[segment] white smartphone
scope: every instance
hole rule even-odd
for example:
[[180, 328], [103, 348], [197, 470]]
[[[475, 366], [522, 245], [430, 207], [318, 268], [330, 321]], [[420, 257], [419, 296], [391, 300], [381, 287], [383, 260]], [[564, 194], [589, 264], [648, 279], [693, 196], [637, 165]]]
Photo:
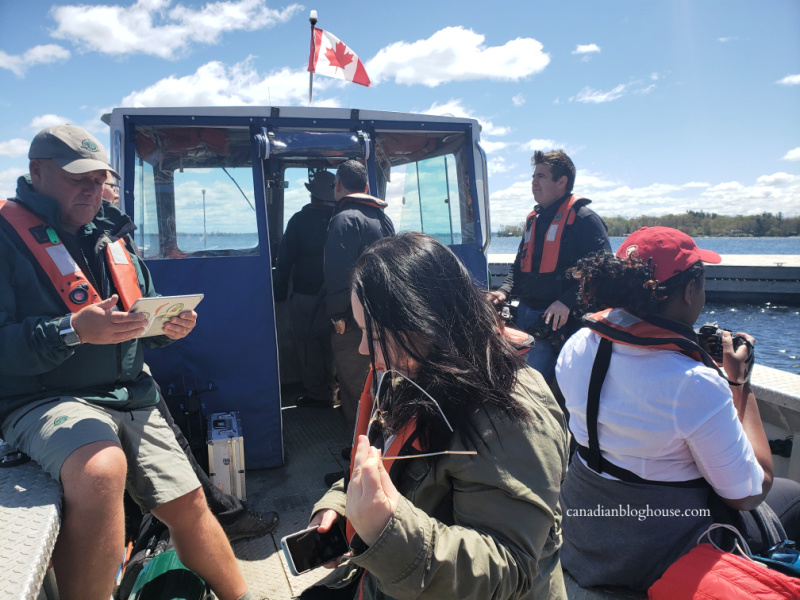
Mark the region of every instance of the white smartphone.
[[281, 545], [292, 575], [298, 575], [336, 559], [348, 552], [349, 548], [343, 528], [340, 520], [334, 523], [328, 532], [320, 533], [317, 526], [306, 529], [286, 536], [281, 539]]

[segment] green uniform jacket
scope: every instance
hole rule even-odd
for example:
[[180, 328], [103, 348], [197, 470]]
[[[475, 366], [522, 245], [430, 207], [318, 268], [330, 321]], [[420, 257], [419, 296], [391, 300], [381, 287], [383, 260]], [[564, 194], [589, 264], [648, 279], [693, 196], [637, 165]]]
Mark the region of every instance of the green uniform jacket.
[[[0, 217], [0, 425], [13, 410], [41, 399], [62, 396], [78, 396], [88, 401], [123, 410], [155, 405], [158, 399], [154, 380], [143, 369], [143, 352], [141, 340], [109, 345], [82, 344], [72, 347], [67, 347], [58, 334], [59, 322], [69, 311], [58, 295], [51, 282], [8, 223]], [[101, 238], [115, 240], [134, 229], [130, 219], [105, 201], [94, 221], [80, 228], [76, 238], [85, 255], [102, 254]], [[35, 192], [26, 177], [19, 177], [16, 200], [32, 210], [57, 231], [62, 239], [60, 206], [50, 198]], [[129, 245], [129, 251], [134, 261], [140, 288], [144, 296], [156, 296], [148, 270]], [[109, 277], [105, 277], [97, 292], [106, 299], [115, 291]], [[148, 344], [160, 346], [171, 342], [165, 335], [147, 339]]]
[[[353, 565], [367, 569], [363, 584], [364, 599], [499, 600], [567, 599], [558, 554], [561, 543], [561, 513], [558, 501], [560, 485], [566, 473], [568, 450], [565, 418], [539, 373], [526, 367], [520, 371], [514, 397], [533, 414], [529, 423], [521, 426], [492, 410], [491, 422], [483, 411], [476, 412], [474, 419], [486, 443], [466, 449], [455, 435], [450, 450], [477, 450], [477, 456], [452, 455], [397, 461], [406, 465], [398, 477], [393, 468], [392, 477], [402, 496], [396, 511], [375, 544], [367, 548], [356, 535], [352, 546], [355, 556], [321, 582], [335, 588], [351, 577], [360, 577]], [[345, 497], [341, 480], [314, 506], [314, 512], [328, 508], [345, 515]]]

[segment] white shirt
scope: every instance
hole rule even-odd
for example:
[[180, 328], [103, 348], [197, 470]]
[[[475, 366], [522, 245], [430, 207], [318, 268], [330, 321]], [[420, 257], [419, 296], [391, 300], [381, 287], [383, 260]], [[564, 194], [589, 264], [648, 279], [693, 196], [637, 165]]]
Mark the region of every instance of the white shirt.
[[[643, 348], [614, 343], [609, 369], [600, 396], [598, 420], [598, 440], [603, 457], [618, 466], [626, 469], [645, 479], [660, 481], [683, 481], [704, 477], [722, 498], [739, 499], [761, 493], [764, 474], [739, 420], [727, 382], [713, 370], [678, 352]], [[556, 377], [570, 414], [569, 427], [579, 444], [588, 447], [586, 412], [588, 386], [595, 355], [601, 338], [587, 327], [574, 334], [564, 347], [557, 361]]]

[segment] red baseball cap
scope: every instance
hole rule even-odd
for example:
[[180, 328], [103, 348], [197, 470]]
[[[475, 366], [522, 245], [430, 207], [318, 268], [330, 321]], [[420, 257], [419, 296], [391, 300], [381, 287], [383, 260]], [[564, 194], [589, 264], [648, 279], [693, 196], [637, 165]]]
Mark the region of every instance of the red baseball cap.
[[654, 278], [661, 284], [673, 276], [687, 269], [698, 261], [714, 264], [721, 263], [721, 256], [714, 251], [700, 249], [690, 236], [676, 229], [659, 226], [653, 227], [644, 227], [628, 236], [617, 251], [616, 255], [620, 258], [636, 257], [649, 265], [654, 272]]

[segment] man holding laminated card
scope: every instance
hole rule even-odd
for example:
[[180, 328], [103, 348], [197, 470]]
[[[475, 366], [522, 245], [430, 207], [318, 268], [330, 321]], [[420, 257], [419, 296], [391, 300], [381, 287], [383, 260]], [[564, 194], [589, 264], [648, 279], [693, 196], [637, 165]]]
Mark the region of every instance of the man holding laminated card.
[[129, 236], [135, 227], [127, 216], [101, 198], [108, 174], [120, 177], [110, 166], [104, 148], [92, 135], [76, 126], [64, 125], [44, 129], [34, 139], [29, 150], [30, 174], [19, 178], [16, 197], [0, 204], [0, 418], [2, 437], [37, 461], [64, 488], [63, 519], [52, 558], [61, 599], [109, 599], [124, 540], [123, 492], [127, 489], [137, 503], [168, 525], [180, 560], [207, 582], [221, 600], [252, 599], [224, 532], [209, 510], [198, 479], [166, 422], [155, 407], [160, 399], [155, 382], [144, 367], [142, 344], [164, 346], [191, 333], [197, 318], [195, 311], [184, 311], [163, 324], [163, 335], [140, 339], [147, 318], [127, 311], [138, 297], [156, 296], [148, 269], [133, 250]]

